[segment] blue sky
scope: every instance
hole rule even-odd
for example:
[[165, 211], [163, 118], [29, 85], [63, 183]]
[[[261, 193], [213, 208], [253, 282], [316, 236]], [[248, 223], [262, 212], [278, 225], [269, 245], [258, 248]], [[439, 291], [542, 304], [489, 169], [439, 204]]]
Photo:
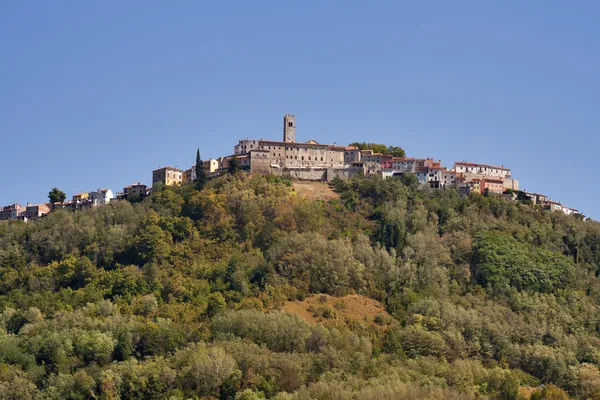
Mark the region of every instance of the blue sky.
[[297, 139], [342, 144], [363, 140], [403, 146], [409, 155], [441, 159], [446, 166], [464, 160], [509, 166], [523, 189], [542, 192], [599, 220], [600, 185], [595, 182], [599, 144], [600, 94], [600, 3], [545, 1], [421, 1], [297, 1], [165, 2], [153, 1], [64, 2], [0, 2], [0, 170], [0, 204], [46, 201], [48, 191], [55, 185], [70, 194], [106, 186], [116, 191], [133, 182], [151, 183], [151, 170], [163, 165], [192, 166], [198, 146], [204, 159], [229, 154], [240, 137], [280, 139], [284, 112], [297, 115]]

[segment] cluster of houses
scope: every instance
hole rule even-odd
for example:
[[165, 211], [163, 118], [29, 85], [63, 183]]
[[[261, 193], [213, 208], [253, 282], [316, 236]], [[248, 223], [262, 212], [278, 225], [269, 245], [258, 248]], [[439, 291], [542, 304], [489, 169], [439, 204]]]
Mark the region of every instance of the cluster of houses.
[[[463, 161], [455, 162], [451, 169], [442, 166], [441, 161], [430, 158], [396, 157], [390, 154], [382, 154], [352, 146], [344, 146], [321, 144], [313, 140], [302, 142], [296, 142], [296, 119], [294, 115], [286, 114], [283, 120], [283, 141], [242, 139], [234, 146], [232, 155], [203, 161], [203, 168], [208, 176], [218, 175], [227, 170], [231, 161], [235, 158], [239, 167], [254, 173], [274, 175], [286, 175], [297, 179], [330, 181], [336, 178], [350, 178], [359, 174], [366, 175], [380, 175], [384, 178], [399, 177], [408, 173], [414, 174], [420, 184], [434, 189], [455, 188], [462, 194], [476, 193], [505, 195], [509, 198], [515, 198], [519, 192], [519, 181], [514, 179], [509, 168]], [[196, 180], [196, 170], [194, 166], [186, 170], [170, 167], [163, 167], [153, 171], [152, 184], [161, 183], [165, 185], [185, 184]], [[546, 196], [527, 192], [521, 192], [534, 203], [550, 210], [559, 210], [569, 214], [578, 213], [578, 211], [551, 200]]]
[[108, 204], [112, 201], [119, 200], [125, 200], [134, 196], [138, 196], [142, 198], [150, 194], [151, 189], [147, 188], [144, 184], [138, 183], [124, 187], [123, 193], [118, 193], [114, 195], [111, 189], [98, 189], [95, 191], [78, 193], [72, 196], [71, 200], [66, 200], [63, 202], [50, 202], [38, 204], [33, 204], [29, 203], [25, 206], [16, 203], [7, 206], [3, 206], [0, 211], [0, 220], [20, 220], [25, 221], [38, 219], [49, 213], [53, 210], [62, 209], [76, 210], [86, 208], [92, 208]]
[[[283, 120], [283, 141], [242, 139], [234, 146], [232, 155], [202, 161], [203, 168], [207, 176], [216, 176], [228, 170], [232, 162], [236, 162], [238, 168], [260, 174], [287, 176], [302, 180], [330, 181], [336, 178], [346, 179], [358, 175], [379, 175], [384, 178], [399, 177], [409, 173], [414, 174], [421, 185], [436, 189], [455, 188], [462, 194], [476, 193], [505, 195], [509, 198], [530, 200], [534, 204], [550, 210], [562, 211], [567, 214], [579, 214], [577, 210], [562, 205], [541, 194], [519, 191], [519, 180], [514, 179], [509, 168], [463, 161], [457, 162], [449, 169], [441, 165], [441, 161], [430, 158], [396, 157], [390, 154], [382, 154], [352, 146], [344, 146], [321, 144], [313, 140], [296, 142], [296, 117], [286, 113]], [[36, 219], [57, 208], [77, 209], [107, 204], [111, 201], [145, 197], [150, 194], [154, 185], [183, 185], [196, 180], [196, 166], [183, 170], [169, 165], [152, 171], [152, 188], [140, 183], [128, 186], [114, 196], [110, 189], [99, 189], [93, 192], [75, 194], [71, 200], [60, 203], [29, 204], [25, 207], [15, 204], [3, 207], [0, 213], [0, 219]]]

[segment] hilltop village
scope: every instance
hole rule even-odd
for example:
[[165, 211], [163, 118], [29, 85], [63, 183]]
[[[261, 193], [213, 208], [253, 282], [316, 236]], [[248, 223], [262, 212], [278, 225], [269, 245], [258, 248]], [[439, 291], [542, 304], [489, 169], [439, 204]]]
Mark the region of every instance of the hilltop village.
[[[377, 152], [354, 145], [345, 146], [321, 144], [314, 140], [296, 142], [296, 116], [291, 114], [284, 114], [282, 141], [244, 139], [235, 144], [231, 155], [201, 161], [206, 176], [214, 177], [227, 172], [233, 168], [259, 174], [286, 176], [299, 180], [312, 181], [331, 181], [336, 178], [347, 179], [360, 175], [378, 175], [384, 178], [392, 178], [412, 174], [420, 185], [434, 189], [455, 189], [463, 196], [473, 192], [488, 195], [501, 195], [514, 200], [526, 200], [545, 209], [579, 215], [579, 211], [551, 200], [549, 196], [520, 190], [518, 180], [514, 179], [510, 169], [505, 167], [464, 161], [454, 162], [451, 169], [443, 166], [441, 160], [400, 156], [388, 153]], [[55, 209], [65, 208], [73, 210], [104, 205], [112, 201], [142, 199], [152, 193], [152, 188], [158, 185], [183, 185], [196, 181], [196, 165], [184, 170], [169, 165], [152, 171], [152, 185], [148, 186], [139, 182], [123, 188], [122, 192], [114, 193], [109, 188], [75, 194], [70, 200], [27, 205], [13, 204], [3, 207], [0, 211], [0, 220], [30, 220], [40, 218]]]

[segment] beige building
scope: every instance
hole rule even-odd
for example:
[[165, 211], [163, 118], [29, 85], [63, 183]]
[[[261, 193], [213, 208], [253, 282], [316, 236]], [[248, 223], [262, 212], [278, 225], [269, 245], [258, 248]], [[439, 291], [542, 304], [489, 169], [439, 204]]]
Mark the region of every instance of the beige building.
[[137, 195], [141, 197], [146, 196], [147, 194], [147, 185], [142, 184], [138, 182], [138, 183], [134, 184], [124, 187], [123, 192], [125, 196], [133, 195]]
[[28, 202], [24, 216], [29, 220], [33, 219], [37, 219], [49, 213], [51, 209], [50, 208], [49, 203], [42, 204], [32, 205]]
[[455, 171], [463, 175], [467, 181], [469, 181], [475, 178], [482, 180], [487, 178], [500, 179], [503, 183], [503, 189], [519, 190], [519, 181], [513, 178], [511, 174], [511, 170], [502, 166], [493, 166], [485, 164], [480, 164], [462, 161], [463, 162], [455, 162], [454, 167]]
[[202, 161], [204, 171], [209, 175], [218, 172], [219, 168], [219, 161], [215, 159], [208, 159], [210, 160], [206, 160]]
[[13, 204], [11, 205], [2, 207], [0, 211], [0, 220], [3, 220], [16, 219], [22, 215], [26, 213], [26, 207], [21, 206], [18, 204]]
[[[346, 154], [346, 150], [354, 152], [358, 149], [341, 146], [321, 144], [313, 140], [303, 143], [296, 142], [296, 120], [294, 115], [286, 114], [284, 118], [283, 141], [241, 139], [238, 144], [234, 146], [234, 156], [248, 156], [248, 165], [251, 172], [264, 173], [281, 173], [302, 170], [337, 168], [342, 169], [348, 164], [347, 160], [359, 158], [356, 154]], [[225, 167], [222, 162], [219, 168], [224, 169]]]
[[167, 166], [153, 171], [152, 182], [153, 187], [157, 183], [161, 183], [167, 186], [175, 185], [179, 185], [183, 183], [183, 175], [184, 171], [173, 167]]
[[237, 161], [238, 168], [244, 170], [248, 170], [250, 167], [250, 154], [245, 154], [243, 155], [233, 155], [229, 156], [221, 157], [216, 160], [218, 164], [218, 171], [226, 171], [229, 167], [230, 161], [235, 157]]
[[289, 114], [285, 114], [284, 117], [283, 138], [284, 142], [291, 143], [296, 142], [296, 122], [295, 115]]
[[85, 192], [81, 192], [83, 193], [80, 193], [73, 195], [72, 200], [74, 202], [80, 202], [88, 199], [89, 195], [89, 193]]
[[362, 161], [361, 156], [361, 152], [357, 147], [353, 146], [349, 146], [345, 148], [344, 163], [347, 165], [351, 164], [354, 162], [358, 162]]
[[187, 184], [193, 182], [195, 179], [195, 166], [192, 167], [188, 169], [183, 172], [183, 177], [182, 179], [184, 184]]
[[455, 162], [454, 166], [454, 170], [458, 173], [468, 173], [478, 175], [488, 176], [500, 178], [503, 178], [510, 175], [510, 169], [506, 168], [502, 166], [493, 166], [485, 164], [480, 164], [462, 161], [463, 162]]

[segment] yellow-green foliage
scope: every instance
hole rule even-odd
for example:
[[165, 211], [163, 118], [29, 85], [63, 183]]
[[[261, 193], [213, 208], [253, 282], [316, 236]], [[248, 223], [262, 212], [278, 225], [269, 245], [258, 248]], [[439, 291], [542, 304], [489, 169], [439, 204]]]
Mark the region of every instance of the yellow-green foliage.
[[[411, 180], [364, 178], [333, 182], [340, 199], [313, 201], [295, 195], [288, 179], [234, 173], [194, 186], [162, 188], [139, 203], [118, 202], [94, 209], [72, 212], [58, 210], [35, 222], [0, 221], [0, 398], [37, 399], [131, 398], [212, 399], [517, 399], [520, 393], [530, 393], [532, 399], [600, 398], [600, 224], [540, 210], [525, 203], [492, 196], [460, 197], [454, 190], [437, 191], [418, 189]], [[277, 310], [285, 303], [313, 295], [342, 296], [355, 293], [377, 300], [387, 308], [371, 325], [342, 321], [343, 303], [315, 303], [311, 310], [325, 325], [311, 325], [296, 315]]]

